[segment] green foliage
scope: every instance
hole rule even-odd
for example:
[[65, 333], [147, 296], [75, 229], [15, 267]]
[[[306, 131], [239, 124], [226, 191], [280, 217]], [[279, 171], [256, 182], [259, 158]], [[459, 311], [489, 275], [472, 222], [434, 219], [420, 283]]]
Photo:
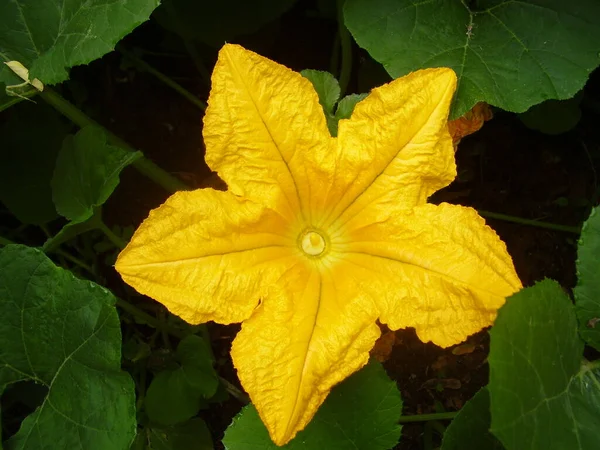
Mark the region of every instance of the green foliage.
[[62, 142], [68, 132], [68, 128], [58, 115], [48, 106], [25, 102], [11, 109], [9, 118], [0, 129], [2, 140], [0, 147], [0, 201], [23, 223], [40, 225], [50, 221], [57, 217], [50, 188], [50, 182], [54, 167], [54, 163]]
[[101, 205], [107, 200], [119, 183], [119, 174], [127, 166], [143, 155], [139, 152], [131, 152], [108, 144], [106, 131], [99, 127], [89, 126], [80, 130], [76, 135], [67, 137], [64, 141], [58, 156], [52, 180], [52, 194], [56, 210], [63, 216], [75, 223], [83, 222], [93, 216], [94, 208]]
[[589, 218], [584, 224], [579, 242], [577, 267], [578, 275], [578, 283], [574, 291], [576, 306], [576, 311], [579, 322], [579, 331], [582, 338], [590, 345], [600, 351], [600, 207], [596, 207], [591, 213]]
[[[600, 22], [589, 19], [600, 17], [600, 4], [595, 0], [581, 0], [574, 2], [559, 0], [513, 2], [508, 0], [490, 0], [478, 2], [439, 0], [416, 2], [409, 0], [347, 0], [344, 9], [345, 23], [359, 45], [364, 48], [395, 78], [421, 68], [432, 67], [450, 67], [458, 74], [459, 82], [451, 117], [460, 117], [480, 100], [509, 111], [523, 112], [533, 105], [548, 99], [568, 99], [582, 88], [592, 70], [600, 64]], [[468, 9], [470, 3], [477, 3], [477, 9]]]
[[251, 2], [243, 0], [199, 1], [193, 0], [164, 0], [161, 7], [157, 10], [155, 16], [164, 27], [178, 34], [186, 39], [196, 40], [218, 48], [235, 37], [253, 32], [275, 19], [292, 7], [296, 0], [255, 0]]
[[402, 401], [395, 383], [388, 378], [382, 366], [377, 361], [371, 361], [368, 365], [341, 383], [333, 389], [308, 426], [289, 443], [282, 447], [277, 447], [271, 440], [254, 407], [250, 405], [241, 411], [227, 430], [223, 442], [228, 450], [239, 450], [314, 449], [346, 450], [350, 448], [364, 450], [386, 450], [391, 448], [397, 443], [400, 436], [401, 428], [397, 423], [402, 411]]
[[579, 94], [572, 98], [565, 100], [548, 100], [540, 104], [532, 106], [530, 109], [523, 113], [519, 114], [519, 118], [528, 128], [536, 130], [549, 135], [556, 135], [564, 133], [573, 129], [578, 124], [581, 117], [581, 111], [580, 106], [583, 96], [583, 90]]
[[19, 245], [12, 245], [0, 249], [0, 347], [0, 393], [10, 384], [26, 380], [35, 381], [49, 390], [43, 402], [22, 424], [20, 430], [5, 443], [8, 450], [48, 448], [48, 444], [57, 449], [80, 448], [101, 450], [127, 448], [135, 435], [135, 412], [133, 383], [130, 376], [120, 370], [121, 336], [119, 319], [114, 306], [115, 298], [109, 291], [94, 283], [77, 279], [69, 272], [57, 267], [39, 250]]
[[[60, 83], [68, 78], [67, 69], [80, 64], [86, 64], [113, 50], [117, 42], [141, 23], [147, 20], [158, 4], [159, 0], [96, 0], [92, 4], [86, 0], [37, 0], [33, 2], [22, 0], [0, 1], [0, 59], [6, 61], [17, 60], [30, 70], [30, 79], [39, 78], [43, 83], [52, 84]], [[7, 85], [14, 84], [14, 77], [9, 77], [9, 69], [4, 66], [0, 72], [0, 81]]]
[[210, 349], [203, 339], [195, 335], [191, 335], [181, 341], [177, 349], [178, 368], [171, 370], [165, 370], [158, 373], [153, 380], [148, 389], [146, 397], [145, 410], [152, 422], [161, 425], [170, 426], [184, 422], [197, 414], [207, 398], [211, 397], [216, 393], [218, 385], [218, 379], [213, 367], [213, 362]]
[[491, 419], [490, 412], [490, 399], [488, 389], [484, 387], [469, 401], [462, 408], [447, 429], [444, 435], [441, 450], [502, 450], [505, 448], [501, 444], [489, 431]]
[[583, 342], [579, 339], [575, 311], [570, 299], [556, 282], [547, 280], [514, 294], [502, 308], [491, 331], [490, 368], [490, 382], [488, 387], [491, 399], [491, 431], [503, 443], [507, 450], [527, 449], [591, 449], [600, 447], [600, 435], [597, 428], [600, 415], [600, 368], [588, 363], [582, 363], [583, 351]]
[[202, 419], [196, 418], [183, 423], [170, 427], [161, 429], [157, 428], [152, 428], [148, 430], [148, 439], [149, 449], [154, 450], [213, 450], [212, 437], [205, 422]]
[[312, 83], [318, 95], [320, 103], [323, 108], [329, 130], [332, 136], [337, 136], [339, 119], [349, 119], [356, 105], [360, 100], [365, 98], [367, 94], [352, 94], [346, 96], [338, 102], [340, 94], [340, 87], [338, 82], [333, 75], [328, 72], [313, 70], [305, 70], [300, 73]]
[[327, 117], [332, 117], [335, 113], [334, 109], [341, 93], [339, 83], [331, 73], [323, 71], [313, 70], [308, 69], [301, 72], [302, 76], [308, 79], [312, 83], [314, 88], [318, 95], [320, 103]]

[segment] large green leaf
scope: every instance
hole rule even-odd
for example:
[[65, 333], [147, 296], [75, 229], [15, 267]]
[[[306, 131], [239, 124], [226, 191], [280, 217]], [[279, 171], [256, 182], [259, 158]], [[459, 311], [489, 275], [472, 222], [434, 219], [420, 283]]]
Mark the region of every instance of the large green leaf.
[[[509, 111], [523, 112], [533, 105], [548, 99], [565, 99], [571, 97], [582, 88], [592, 70], [600, 64], [600, 2], [593, 0], [566, 1], [562, 0], [484, 0], [477, 2], [450, 0], [432, 0], [417, 2], [410, 0], [347, 0], [344, 9], [345, 23], [360, 46], [365, 48], [395, 79], [419, 68], [436, 67], [450, 67], [458, 74], [459, 82], [451, 118], [459, 117], [481, 100]], [[467, 4], [478, 4], [477, 9], [469, 9]]]
[[470, 400], [463, 407], [446, 430], [444, 434], [441, 450], [502, 450], [505, 448], [501, 444], [489, 431], [491, 421], [490, 408], [490, 402], [488, 389], [484, 387]]
[[[77, 65], [86, 64], [113, 50], [116, 43], [140, 24], [148, 19], [151, 13], [159, 3], [159, 0], [34, 0], [0, 1], [0, 61], [19, 61], [30, 70], [30, 78], [39, 78], [43, 83], [55, 84], [68, 79], [67, 69]], [[0, 83], [11, 84], [4, 71], [0, 71]]]
[[65, 140], [58, 156], [52, 180], [52, 195], [56, 209], [61, 215], [76, 223], [80, 223], [92, 217], [95, 207], [102, 205], [112, 193], [118, 184], [120, 172], [127, 166], [142, 156], [141, 152], [131, 152], [108, 144], [107, 134], [102, 128], [95, 126], [89, 126], [82, 129], [74, 136], [68, 136]]
[[161, 6], [156, 12], [155, 16], [164, 27], [188, 39], [193, 39], [219, 48], [226, 42], [240, 35], [251, 33], [277, 18], [292, 6], [297, 0], [231, 0], [209, 1], [187, 0], [164, 0]]
[[145, 408], [149, 418], [154, 423], [169, 426], [184, 422], [197, 414], [206, 399], [215, 394], [218, 386], [218, 379], [214, 369], [212, 356], [209, 347], [202, 338], [194, 335], [187, 337], [179, 343], [176, 354], [179, 365], [175, 370], [165, 370], [157, 374], [147, 390]]
[[583, 364], [583, 342], [579, 339], [574, 308], [569, 297], [555, 281], [545, 280], [512, 296], [500, 310], [496, 321], [490, 332], [491, 340], [489, 360], [490, 368], [490, 381], [488, 387], [490, 393], [492, 418], [491, 431], [503, 443], [507, 450], [533, 449], [548, 450], [586, 450], [600, 448], [600, 434], [597, 427], [600, 422], [600, 369], [589, 364]]
[[0, 129], [2, 140], [0, 147], [0, 201], [23, 223], [40, 225], [55, 219], [57, 215], [52, 199], [50, 184], [56, 158], [68, 130], [66, 125], [52, 108], [44, 104], [37, 105], [31, 102], [24, 102], [10, 110], [8, 119]]
[[271, 440], [254, 407], [250, 404], [241, 411], [226, 431], [223, 442], [228, 450], [242, 450], [311, 449], [345, 450], [349, 449], [364, 450], [386, 450], [395, 446], [400, 436], [401, 428], [397, 423], [402, 411], [402, 401], [395, 383], [388, 378], [382, 366], [375, 361], [371, 361], [367, 366], [344, 381], [333, 389], [313, 419], [303, 431], [299, 432], [295, 439], [283, 447], [276, 446]]
[[91, 282], [77, 279], [69, 272], [57, 267], [39, 250], [19, 245], [10, 245], [0, 249], [0, 376], [0, 393], [8, 384], [26, 380], [34, 381], [48, 387], [48, 394], [41, 405], [23, 421], [20, 430], [5, 443], [6, 450], [67, 449], [106, 450], [120, 450], [128, 448], [135, 435], [136, 426], [134, 385], [129, 375], [121, 371], [121, 336], [119, 319], [114, 306], [116, 299], [109, 291]]
[[585, 341], [600, 351], [600, 207], [596, 207], [592, 211], [588, 219], [584, 224], [579, 242], [577, 266], [578, 276], [578, 283], [574, 291], [577, 315], [580, 323], [580, 334]]

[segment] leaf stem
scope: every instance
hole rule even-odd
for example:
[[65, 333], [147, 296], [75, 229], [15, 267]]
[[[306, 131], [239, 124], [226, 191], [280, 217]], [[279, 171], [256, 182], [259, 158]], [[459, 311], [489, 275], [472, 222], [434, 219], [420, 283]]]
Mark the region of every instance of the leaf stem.
[[113, 245], [122, 250], [127, 246], [127, 242], [120, 237], [116, 234], [104, 223], [99, 215], [95, 221], [97, 228], [104, 233], [107, 238], [111, 241]]
[[240, 390], [234, 385], [224, 378], [219, 376], [220, 381], [222, 382], [226, 389], [232, 396], [238, 400], [243, 404], [247, 404], [251, 403], [249, 396]]
[[7, 245], [8, 245], [17, 244], [9, 239], [5, 238], [1, 236], [0, 237], [0, 245], [6, 246]]
[[399, 423], [407, 423], [422, 422], [438, 420], [450, 420], [454, 418], [459, 412], [445, 412], [443, 413], [424, 414], [418, 415], [413, 415], [403, 416], [399, 418]]
[[132, 304], [127, 301], [117, 297], [116, 305], [123, 310], [154, 328], [160, 331], [165, 331], [178, 339], [182, 339], [186, 336], [184, 333], [170, 327], [155, 317]]
[[122, 46], [117, 46], [117, 50], [133, 63], [139, 70], [147, 72], [154, 76], [160, 81], [177, 92], [204, 112], [206, 109], [206, 104], [171, 78], [159, 71], [131, 52]]
[[505, 221], [530, 226], [575, 234], [580, 234], [581, 230], [581, 227], [561, 225], [540, 221], [531, 219], [527, 219], [503, 214], [479, 210], [477, 211], [482, 217]]
[[341, 47], [341, 66], [339, 79], [340, 91], [340, 98], [343, 98], [348, 86], [350, 78], [352, 66], [352, 43], [350, 34], [344, 23], [343, 7], [344, 7], [345, 0], [337, 0], [338, 30]]
[[[48, 103], [78, 126], [82, 128], [86, 126], [98, 126], [104, 128], [95, 121], [89, 117], [51, 88], [46, 86], [43, 91], [38, 94]], [[133, 166], [141, 173], [146, 176], [169, 192], [175, 192], [181, 190], [188, 190], [189, 188], [186, 184], [161, 168], [153, 162], [145, 157], [142, 157], [133, 162]], [[136, 150], [123, 140], [109, 131], [105, 129], [109, 140], [112, 144], [129, 151], [134, 151]]]
[[53, 252], [85, 270], [94, 276], [96, 275], [94, 272], [92, 267], [83, 261], [67, 252], [61, 249], [54, 249]]
[[209, 87], [211, 83], [211, 75], [201, 59], [196, 46], [189, 37], [190, 30], [186, 23], [181, 20], [179, 13], [173, 2], [166, 2], [163, 4], [166, 9], [167, 13], [172, 19], [178, 30], [182, 30], [179, 34], [183, 42], [185, 48], [192, 60], [203, 82]]

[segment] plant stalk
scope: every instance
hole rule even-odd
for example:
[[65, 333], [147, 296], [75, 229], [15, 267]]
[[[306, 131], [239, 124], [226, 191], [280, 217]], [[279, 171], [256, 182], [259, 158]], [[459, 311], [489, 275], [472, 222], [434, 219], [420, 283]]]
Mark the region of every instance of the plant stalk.
[[139, 70], [147, 72], [154, 76], [160, 81], [177, 92], [204, 112], [206, 109], [207, 105], [193, 94], [184, 88], [178, 83], [173, 80], [147, 63], [142, 59], [136, 56], [136, 55], [120, 45], [117, 46], [117, 50], [133, 63]]
[[[134, 151], [136, 150], [123, 140], [106, 129], [93, 120], [51, 88], [46, 86], [39, 94], [43, 99], [71, 121], [81, 128], [88, 126], [98, 126], [104, 129], [107, 134], [109, 140], [112, 144], [129, 151]], [[142, 157], [133, 162], [133, 166], [141, 173], [146, 176], [169, 192], [176, 192], [182, 190], [190, 190], [189, 186], [161, 168], [153, 162], [145, 157]]]
[[345, 0], [337, 0], [338, 30], [341, 47], [341, 66], [339, 79], [340, 91], [340, 98], [343, 98], [348, 86], [350, 78], [352, 66], [352, 43], [350, 34], [344, 23], [343, 7], [344, 7]]
[[95, 221], [97, 227], [111, 242], [116, 247], [122, 250], [127, 246], [127, 242], [113, 232], [102, 220], [99, 215]]
[[16, 243], [8, 239], [1, 236], [0, 237], [0, 245], [6, 246], [7, 245], [16, 244]]
[[459, 413], [455, 412], [446, 412], [442, 413], [425, 414], [417, 415], [401, 416], [398, 423], [410, 423], [431, 421], [438, 420], [451, 420]]
[[526, 219], [518, 217], [497, 213], [479, 210], [478, 213], [483, 217], [530, 226], [575, 234], [579, 235], [581, 231], [580, 227], [561, 225], [530, 219]]

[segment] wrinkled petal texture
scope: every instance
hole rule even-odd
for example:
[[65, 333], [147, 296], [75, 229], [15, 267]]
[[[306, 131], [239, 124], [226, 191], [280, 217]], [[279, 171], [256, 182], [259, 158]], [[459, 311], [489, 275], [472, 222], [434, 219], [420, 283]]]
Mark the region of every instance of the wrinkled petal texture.
[[343, 281], [343, 274], [316, 267], [297, 268], [283, 276], [274, 286], [251, 318], [245, 321], [232, 346], [232, 355], [242, 384], [249, 393], [274, 442], [282, 446], [308, 424], [332, 387], [366, 364], [368, 360], [369, 353], [380, 333], [379, 328], [375, 323], [377, 311], [373, 302], [359, 294]]
[[350, 119], [340, 121], [337, 142], [338, 156], [332, 176], [333, 186], [328, 195], [329, 217], [335, 228], [357, 215], [366, 215], [375, 220], [379, 212], [392, 208], [400, 213], [425, 202], [432, 193], [449, 184], [457, 176], [452, 145], [447, 129], [448, 112], [456, 85], [456, 77], [453, 70], [442, 68], [417, 71], [372, 91], [366, 99], [358, 103]]
[[363, 287], [376, 299], [380, 313], [380, 320], [392, 329], [414, 327], [423, 342], [431, 341], [440, 346], [447, 347], [463, 341], [470, 335], [493, 323], [497, 310], [509, 296], [521, 288], [521, 283], [514, 270], [512, 262], [504, 244], [496, 234], [472, 208], [444, 204], [438, 205], [425, 204], [417, 207], [407, 214], [390, 216], [379, 223], [362, 222], [359, 217], [349, 225], [344, 257], [357, 268], [346, 276], [365, 280]]
[[266, 286], [285, 269], [285, 259], [290, 253], [288, 240], [279, 234], [285, 228], [281, 217], [269, 210], [226, 192], [203, 189], [176, 193], [157, 209], [153, 210], [136, 232], [128, 246], [119, 255], [115, 267], [125, 281], [141, 293], [150, 296], [165, 305], [172, 312], [193, 325], [211, 320], [225, 324], [244, 320], [250, 316]]
[[310, 176], [310, 162], [314, 154], [327, 154], [332, 143], [319, 99], [310, 82], [299, 74], [239, 46], [230, 44], [222, 48], [212, 76], [212, 87], [204, 122], [203, 134], [205, 142], [207, 163], [227, 184], [230, 191], [261, 203], [272, 208], [278, 208], [282, 215], [291, 219], [306, 212], [302, 197], [308, 197], [311, 189], [320, 190], [321, 178]]
[[[307, 78], [237, 45], [226, 44], [219, 54], [203, 126], [207, 163], [229, 185], [228, 193], [208, 189], [178, 193], [149, 215], [115, 264], [125, 281], [192, 324], [210, 320], [225, 323], [244, 321], [232, 347], [232, 357], [241, 382], [253, 401], [274, 442], [282, 446], [308, 424], [332, 387], [365, 364], [379, 333], [377, 318], [392, 328], [415, 327], [421, 339], [446, 347], [491, 324], [505, 297], [521, 287], [503, 243], [473, 210], [449, 205], [427, 205], [426, 198], [455, 179], [456, 171], [447, 118], [457, 79], [450, 69], [429, 69], [416, 72], [376, 89], [358, 105], [350, 119], [340, 121], [337, 139], [330, 136], [318, 97]], [[302, 252], [302, 236], [307, 229], [319, 233], [327, 249], [321, 254]]]

